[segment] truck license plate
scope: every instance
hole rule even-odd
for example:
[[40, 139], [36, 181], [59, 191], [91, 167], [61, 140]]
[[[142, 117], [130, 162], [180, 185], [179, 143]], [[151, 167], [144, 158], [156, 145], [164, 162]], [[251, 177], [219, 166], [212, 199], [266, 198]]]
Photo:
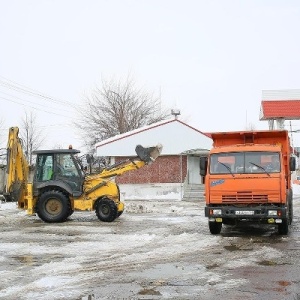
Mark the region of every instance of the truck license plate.
[[254, 215], [254, 211], [236, 211], [235, 214], [238, 215]]

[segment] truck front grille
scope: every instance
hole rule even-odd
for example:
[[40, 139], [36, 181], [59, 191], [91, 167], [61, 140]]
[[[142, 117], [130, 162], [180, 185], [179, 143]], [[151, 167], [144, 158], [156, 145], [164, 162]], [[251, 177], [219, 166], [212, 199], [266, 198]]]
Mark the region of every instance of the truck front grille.
[[255, 203], [268, 203], [268, 195], [266, 194], [253, 194], [250, 192], [237, 192], [236, 194], [232, 194], [222, 195], [222, 202], [225, 203], [230, 203], [234, 202], [243, 203], [245, 202], [250, 203], [248, 202]]

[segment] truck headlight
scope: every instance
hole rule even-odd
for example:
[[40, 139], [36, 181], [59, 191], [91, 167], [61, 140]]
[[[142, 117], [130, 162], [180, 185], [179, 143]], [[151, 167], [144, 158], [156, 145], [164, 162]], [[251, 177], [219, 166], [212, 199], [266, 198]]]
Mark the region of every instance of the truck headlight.
[[220, 209], [214, 209], [212, 211], [214, 216], [215, 215], [221, 215], [222, 214], [222, 210]]
[[277, 216], [277, 210], [269, 210], [268, 213], [269, 216]]

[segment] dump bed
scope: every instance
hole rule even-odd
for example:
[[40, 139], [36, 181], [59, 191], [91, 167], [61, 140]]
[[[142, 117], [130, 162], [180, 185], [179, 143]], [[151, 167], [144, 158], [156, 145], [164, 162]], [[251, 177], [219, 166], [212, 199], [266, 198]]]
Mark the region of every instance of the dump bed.
[[216, 147], [235, 145], [243, 144], [244, 145], [249, 144], [272, 145], [280, 145], [282, 148], [282, 152], [284, 156], [289, 157], [290, 155], [290, 145], [289, 140], [288, 131], [284, 130], [270, 130], [266, 131], [249, 131], [227, 132], [222, 132], [212, 133], [211, 136], [213, 140], [213, 146]]

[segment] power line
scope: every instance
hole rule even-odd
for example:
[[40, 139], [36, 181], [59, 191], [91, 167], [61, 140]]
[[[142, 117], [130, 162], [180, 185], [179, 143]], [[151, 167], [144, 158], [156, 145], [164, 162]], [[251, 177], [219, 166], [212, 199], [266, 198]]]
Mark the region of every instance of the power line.
[[[43, 104], [34, 102], [26, 99], [22, 99], [16, 96], [6, 93], [2, 91], [0, 91], [0, 93], [4, 94], [10, 97], [13, 97], [13, 99], [18, 99], [16, 100], [24, 101], [37, 105], [42, 106], [44, 107], [45, 105]], [[10, 100], [10, 99], [4, 97], [3, 99], [7, 99], [5, 100], [15, 102], [14, 100]], [[64, 110], [66, 112], [71, 113], [70, 111], [66, 110], [60, 108], [60, 110]], [[22, 105], [26, 105], [24, 104], [22, 102]], [[21, 103], [17, 103], [20, 104], [21, 104]]]
[[25, 105], [24, 103], [20, 103], [11, 99], [10, 99], [0, 96], [0, 98], [7, 101], [16, 103], [17, 104], [23, 105], [24, 106], [29, 107], [35, 110], [41, 111], [52, 114], [65, 117], [68, 118], [68, 116], [52, 112], [37, 108], [29, 105]]
[[19, 92], [27, 94], [31, 96], [35, 96], [39, 97], [48, 101], [62, 104], [67, 105], [73, 108], [76, 108], [76, 105], [75, 105], [71, 102], [63, 100], [56, 99], [52, 97], [42, 93], [38, 91], [23, 85], [11, 80], [4, 77], [0, 75], [0, 77], [2, 80], [0, 79], [0, 85], [4, 86], [5, 87], [16, 91]]

